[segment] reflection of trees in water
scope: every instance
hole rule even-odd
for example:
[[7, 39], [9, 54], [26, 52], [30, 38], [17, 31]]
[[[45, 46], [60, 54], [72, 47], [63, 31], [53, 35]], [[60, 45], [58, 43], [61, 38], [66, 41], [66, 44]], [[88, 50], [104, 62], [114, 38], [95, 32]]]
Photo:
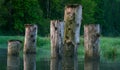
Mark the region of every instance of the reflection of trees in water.
[[99, 60], [85, 60], [84, 65], [84, 70], [99, 70]]
[[7, 58], [7, 70], [19, 70], [20, 68], [20, 57], [19, 56], [15, 56], [9, 55]]
[[36, 70], [36, 55], [34, 54], [24, 54], [24, 70]]

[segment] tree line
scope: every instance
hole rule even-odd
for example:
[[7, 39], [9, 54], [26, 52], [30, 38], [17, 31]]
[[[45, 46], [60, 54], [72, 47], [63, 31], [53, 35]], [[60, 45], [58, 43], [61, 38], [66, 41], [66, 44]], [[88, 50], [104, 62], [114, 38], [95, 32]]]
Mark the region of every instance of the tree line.
[[56, 19], [61, 20], [63, 20], [64, 16], [64, 9], [65, 5], [72, 4], [81, 4], [83, 7], [83, 15], [81, 32], [82, 32], [81, 34], [83, 34], [83, 27], [84, 24], [100, 24], [101, 26], [101, 34], [104, 36], [120, 36], [120, 13], [120, 0], [0, 0], [0, 35], [14, 35], [18, 34], [19, 35], [23, 35], [24, 33], [24, 24], [36, 24], [39, 26], [39, 30], [38, 34], [41, 36], [44, 36], [49, 35], [49, 30], [50, 20]]

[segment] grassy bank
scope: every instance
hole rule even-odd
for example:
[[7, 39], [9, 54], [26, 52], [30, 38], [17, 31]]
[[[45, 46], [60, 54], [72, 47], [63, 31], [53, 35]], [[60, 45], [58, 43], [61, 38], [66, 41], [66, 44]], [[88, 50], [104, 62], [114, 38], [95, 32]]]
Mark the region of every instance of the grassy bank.
[[[119, 59], [120, 55], [120, 38], [118, 37], [114, 38], [106, 37], [101, 37], [100, 40], [100, 52], [102, 59], [105, 59], [103, 60], [108, 59], [113, 59], [118, 57]], [[50, 39], [47, 37], [42, 38], [44, 37], [38, 37], [37, 40], [37, 57], [38, 55], [37, 59], [42, 58], [49, 58], [50, 56]], [[7, 41], [12, 39], [16, 39], [20, 40], [24, 42], [24, 37], [22, 36], [0, 36], [0, 49], [7, 49]], [[78, 54], [80, 58], [84, 58], [84, 45], [83, 38], [81, 38], [80, 41], [81, 41], [80, 45], [78, 49]]]

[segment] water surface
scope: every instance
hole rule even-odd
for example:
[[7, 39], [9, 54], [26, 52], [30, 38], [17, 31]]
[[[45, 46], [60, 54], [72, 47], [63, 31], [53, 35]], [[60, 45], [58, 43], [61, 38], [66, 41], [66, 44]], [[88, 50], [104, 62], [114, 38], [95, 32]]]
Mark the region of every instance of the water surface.
[[[24, 57], [25, 58], [21, 57], [7, 56], [7, 50], [5, 49], [0, 49], [0, 70], [25, 70], [23, 69], [30, 70], [120, 70], [120, 61], [113, 60], [109, 61], [105, 60], [95, 61], [87, 61], [82, 58], [66, 58], [62, 60], [60, 59], [56, 59], [42, 58], [38, 58], [37, 59], [38, 55], [23, 55]], [[41, 55], [40, 53], [39, 55]]]

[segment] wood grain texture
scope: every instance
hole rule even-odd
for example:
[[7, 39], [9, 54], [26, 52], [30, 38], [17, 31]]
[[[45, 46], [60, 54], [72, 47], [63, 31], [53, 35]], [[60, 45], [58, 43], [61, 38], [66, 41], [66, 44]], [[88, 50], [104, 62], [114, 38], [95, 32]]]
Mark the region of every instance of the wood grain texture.
[[88, 24], [90, 25], [85, 25], [84, 28], [84, 41], [85, 53], [85, 57], [88, 58], [99, 58], [100, 54], [100, 50], [99, 52], [100, 49], [99, 48], [100, 46], [99, 45], [100, 41], [99, 43], [100, 29], [100, 25], [98, 24]]
[[36, 53], [36, 45], [37, 31], [37, 25], [27, 24], [24, 26], [26, 27], [25, 30], [25, 35], [24, 48], [24, 53]]
[[22, 49], [22, 42], [18, 40], [9, 40], [8, 43], [8, 55], [17, 55], [18, 57], [21, 47]]
[[82, 6], [80, 5], [74, 4], [76, 5], [68, 5], [65, 7], [65, 11], [64, 20], [65, 24], [64, 37], [64, 45], [63, 49], [64, 47], [63, 52], [63, 56], [71, 56], [71, 57], [75, 55], [76, 53], [77, 55], [77, 49], [78, 45], [80, 42], [79, 38], [80, 36], [80, 29], [82, 17]]
[[62, 49], [61, 51], [63, 44], [63, 38], [64, 26], [64, 22], [60, 22], [59, 20], [52, 20], [51, 23], [50, 28], [50, 32], [51, 46], [51, 58], [59, 58], [61, 56], [62, 52]]

